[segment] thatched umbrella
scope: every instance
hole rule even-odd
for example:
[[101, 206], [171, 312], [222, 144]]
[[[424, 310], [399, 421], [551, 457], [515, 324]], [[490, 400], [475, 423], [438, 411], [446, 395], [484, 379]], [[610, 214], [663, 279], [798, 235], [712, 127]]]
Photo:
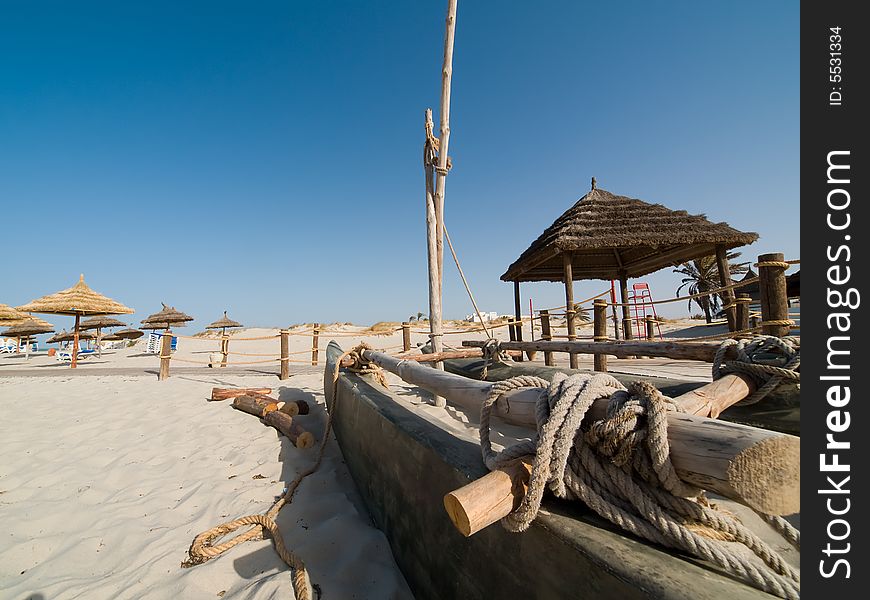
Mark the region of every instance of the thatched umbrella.
[[141, 322], [143, 326], [142, 329], [164, 329], [168, 332], [172, 325], [182, 324], [193, 320], [193, 318], [177, 310], [173, 307], [168, 306], [162, 302], [162, 310], [149, 316]]
[[121, 341], [126, 338], [123, 338], [119, 336], [115, 333], [111, 333], [101, 337], [101, 341]]
[[101, 358], [101, 348], [100, 343], [102, 339], [101, 330], [104, 328], [118, 327], [126, 325], [122, 321], [105, 316], [96, 316], [82, 321], [80, 328], [83, 330], [92, 329], [96, 329], [96, 339], [97, 353]]
[[222, 356], [221, 367], [225, 367], [227, 363], [228, 349], [229, 340], [226, 334], [226, 330], [229, 328], [239, 328], [243, 326], [241, 324], [228, 318], [227, 311], [224, 311], [222, 318], [206, 326], [206, 329], [222, 329], [221, 340], [221, 352]]
[[78, 344], [81, 317], [118, 314], [132, 314], [134, 310], [91, 289], [84, 281], [83, 275], [80, 275], [80, 281], [70, 288], [40, 298], [16, 308], [23, 311], [50, 314], [59, 314], [75, 316], [74, 336], [74, 344], [71, 363], [71, 368], [76, 368], [77, 364]]
[[137, 339], [145, 334], [143, 332], [137, 329], [133, 328], [125, 328], [120, 330], [115, 331], [112, 335], [117, 337], [121, 339], [130, 339], [128, 340]]
[[[74, 341], [75, 337], [75, 332], [73, 331], [68, 332], [65, 330], [62, 331], [47, 339], [46, 343], [57, 343]], [[95, 338], [95, 334], [90, 332], [80, 331], [78, 335], [78, 340], [91, 340]]]
[[[584, 279], [620, 280], [623, 304], [628, 302], [627, 280], [645, 275], [666, 267], [675, 266], [705, 256], [716, 255], [722, 286], [731, 282], [726, 255], [727, 250], [754, 242], [758, 237], [757, 233], [737, 231], [727, 224], [709, 222], [704, 215], [691, 215], [685, 211], [675, 211], [658, 204], [650, 204], [637, 199], [616, 195], [596, 187], [594, 177], [591, 190], [557, 219], [520, 256], [501, 277], [502, 281], [514, 282], [517, 317], [519, 317], [519, 282], [524, 281], [564, 281], [569, 314], [573, 312], [573, 280]], [[623, 306], [623, 317], [626, 327], [630, 327], [630, 308]], [[730, 294], [722, 294], [726, 304], [730, 303]]]
[[29, 359], [30, 337], [40, 334], [49, 333], [54, 331], [53, 326], [41, 320], [31, 318], [10, 327], [3, 332], [3, 335], [7, 337], [14, 337], [19, 340], [19, 345], [21, 337], [25, 339], [25, 359]]
[[31, 316], [6, 304], [0, 304], [0, 326], [11, 326], [25, 321]]
[[162, 310], [151, 315], [142, 321], [141, 329], [149, 329], [153, 330], [164, 329], [164, 336], [169, 335], [171, 344], [171, 328], [174, 324], [182, 326], [186, 323], [193, 320], [193, 318], [179, 311], [174, 308], [162, 303]]

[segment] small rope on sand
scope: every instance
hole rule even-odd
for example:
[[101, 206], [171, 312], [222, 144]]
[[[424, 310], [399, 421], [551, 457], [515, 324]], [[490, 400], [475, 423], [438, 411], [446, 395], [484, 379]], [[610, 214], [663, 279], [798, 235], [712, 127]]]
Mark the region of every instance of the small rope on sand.
[[[680, 481], [671, 462], [667, 434], [667, 412], [677, 407], [648, 382], [635, 382], [627, 389], [609, 374], [555, 374], [552, 382], [530, 376], [522, 376], [495, 383], [480, 412], [480, 438], [484, 461], [491, 471], [525, 458], [534, 461], [528, 490], [519, 507], [501, 521], [506, 529], [517, 532], [527, 529], [538, 513], [545, 488], [549, 488], [557, 497], [580, 499], [601, 516], [629, 532], [653, 542], [687, 552], [721, 567], [761, 590], [792, 600], [799, 598], [799, 575], [777, 552], [731, 516], [715, 509], [705, 498], [702, 491]], [[504, 392], [523, 387], [544, 387], [536, 406], [537, 433], [531, 440], [520, 442], [496, 454], [490, 442], [490, 418], [493, 405]], [[609, 398], [606, 419], [581, 428], [583, 417], [596, 399]], [[754, 553], [764, 564], [725, 545], [725, 541], [738, 541]], [[785, 536], [794, 543], [796, 537]]]
[[[292, 583], [295, 595], [298, 600], [314, 600], [314, 590], [304, 563], [300, 557], [287, 548], [275, 519], [282, 508], [291, 502], [295, 492], [304, 479], [317, 471], [322, 462], [331, 429], [336, 406], [329, 413], [325, 431], [320, 444], [315, 462], [312, 466], [300, 473], [286, 488], [282, 495], [266, 513], [242, 517], [212, 528], [196, 536], [188, 551], [188, 558], [180, 564], [185, 569], [205, 562], [246, 541], [264, 539], [266, 532], [271, 536], [277, 553], [292, 570]], [[369, 347], [363, 344], [343, 354], [336, 361], [332, 379], [333, 397], [336, 397], [341, 360], [349, 356], [360, 358], [361, 352]], [[214, 545], [213, 542], [238, 529], [249, 526], [250, 529], [223, 543]]]

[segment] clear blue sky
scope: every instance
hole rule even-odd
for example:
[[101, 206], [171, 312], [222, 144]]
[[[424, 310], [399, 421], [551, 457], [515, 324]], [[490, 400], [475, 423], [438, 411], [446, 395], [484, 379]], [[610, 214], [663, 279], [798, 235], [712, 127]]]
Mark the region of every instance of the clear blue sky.
[[[81, 272], [92, 287], [137, 309], [137, 321], [167, 302], [196, 317], [198, 326], [217, 318], [223, 309], [247, 325], [276, 326], [299, 322], [400, 320], [427, 308], [424, 202], [421, 160], [424, 109], [438, 106], [446, 2], [310, 1], [301, 2], [0, 2], [0, 200], [3, 228], [0, 302], [15, 305], [74, 284]], [[512, 286], [497, 279], [542, 230], [588, 190], [591, 175], [612, 192], [698, 213], [762, 236], [744, 255], [783, 250], [788, 258], [799, 257], [799, 5], [795, 2], [527, 2], [460, 0], [456, 36], [450, 152], [454, 166], [447, 183], [446, 222], [482, 310], [512, 311]], [[472, 310], [448, 254], [446, 258], [445, 318], [461, 318]], [[560, 304], [564, 292], [559, 284], [523, 285], [538, 307]], [[658, 298], [673, 296], [678, 278], [667, 271], [647, 278]], [[577, 282], [578, 300], [603, 289], [603, 282]], [[685, 314], [685, 302], [668, 310]], [[49, 318], [66, 326], [70, 318]]]

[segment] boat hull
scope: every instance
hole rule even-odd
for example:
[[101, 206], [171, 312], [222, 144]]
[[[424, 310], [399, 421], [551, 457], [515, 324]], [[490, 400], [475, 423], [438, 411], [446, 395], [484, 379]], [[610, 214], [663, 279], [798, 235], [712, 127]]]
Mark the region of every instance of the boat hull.
[[376, 526], [386, 533], [396, 561], [416, 596], [421, 599], [468, 598], [590, 598], [603, 599], [664, 598], [668, 599], [759, 598], [770, 596], [683, 557], [624, 534], [577, 503], [548, 499], [541, 514], [526, 532], [514, 535], [496, 524], [466, 539], [454, 528], [443, 507], [443, 495], [486, 474], [478, 445], [458, 438], [408, 408], [407, 403], [373, 381], [371, 377], [342, 372], [334, 395], [331, 375], [342, 350], [333, 342], [328, 347], [324, 386], [335, 433], [352, 476]]

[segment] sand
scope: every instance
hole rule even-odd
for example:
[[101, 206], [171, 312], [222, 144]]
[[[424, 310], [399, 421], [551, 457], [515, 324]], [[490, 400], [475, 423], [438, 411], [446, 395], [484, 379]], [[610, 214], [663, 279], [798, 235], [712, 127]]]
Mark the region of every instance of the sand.
[[[252, 416], [233, 410], [227, 402], [206, 402], [212, 386], [272, 387], [281, 399], [306, 398], [314, 410], [299, 421], [321, 440], [327, 416], [323, 407], [322, 368], [310, 366], [311, 338], [293, 335], [290, 343], [294, 358], [289, 381], [277, 380], [278, 363], [270, 357], [231, 355], [230, 362], [255, 362], [222, 369], [208, 369], [205, 364], [218, 345], [218, 340], [180, 338], [169, 381], [157, 382], [158, 357], [144, 352], [144, 342], [84, 360], [74, 372], [42, 352], [26, 362], [21, 356], [0, 356], [0, 522], [0, 598], [64, 599], [69, 598], [291, 598], [290, 574], [268, 540], [247, 543], [210, 562], [187, 570], [179, 567], [195, 535], [222, 522], [268, 510], [285, 485], [314, 460], [316, 449], [300, 450]], [[372, 525], [332, 437], [322, 467], [301, 485], [292, 504], [282, 510], [278, 522], [288, 546], [302, 557], [325, 598], [408, 598], [412, 596], [394, 561], [384, 535]], [[710, 380], [709, 364], [663, 359], [611, 360], [611, 370]], [[334, 338], [346, 349], [363, 340], [374, 348], [395, 351], [401, 347], [401, 333], [374, 335], [360, 327], [332, 326], [321, 338], [321, 350]], [[455, 433], [476, 440], [474, 415], [422, 405], [420, 410]], [[278, 355], [277, 338], [243, 341], [238, 338], [274, 336], [278, 329], [249, 329], [235, 334], [230, 351]], [[480, 332], [449, 336], [448, 344], [459, 347], [462, 339], [482, 339]], [[683, 337], [688, 323], [665, 325], [666, 334]], [[507, 443], [521, 432], [497, 433], [494, 441]], [[409, 404], [424, 402], [411, 390], [405, 390]], [[426, 340], [425, 333], [413, 333], [414, 346]], [[591, 366], [591, 357], [582, 356], [580, 366]], [[701, 327], [695, 336], [717, 332]], [[505, 339], [506, 328], [500, 328], [497, 337]], [[568, 355], [555, 355], [566, 364]], [[587, 326], [579, 334], [592, 334]]]
[[[179, 568], [194, 535], [222, 522], [267, 510], [289, 480], [314, 460], [316, 449], [299, 450], [254, 417], [231, 409], [229, 402], [206, 402], [213, 385], [270, 386], [283, 398], [306, 398], [315, 410], [299, 420], [320, 439], [325, 426], [321, 373], [315, 371], [279, 383], [275, 377], [178, 376], [160, 383], [153, 377], [107, 376], [0, 379], [0, 404], [4, 417], [0, 423], [0, 520], [4, 525], [0, 540], [0, 597], [45, 599], [84, 598], [293, 598], [288, 570], [268, 540], [249, 542], [208, 563], [188, 569]], [[278, 522], [287, 544], [305, 560], [313, 580], [328, 598], [411, 598], [410, 592], [394, 561], [384, 535], [370, 523], [333, 437], [321, 468], [301, 485], [292, 504], [282, 510]]]

